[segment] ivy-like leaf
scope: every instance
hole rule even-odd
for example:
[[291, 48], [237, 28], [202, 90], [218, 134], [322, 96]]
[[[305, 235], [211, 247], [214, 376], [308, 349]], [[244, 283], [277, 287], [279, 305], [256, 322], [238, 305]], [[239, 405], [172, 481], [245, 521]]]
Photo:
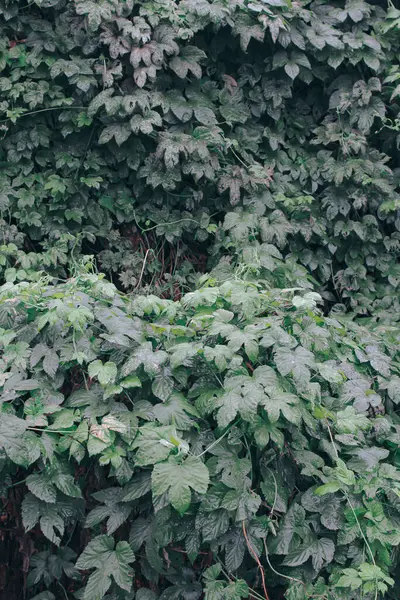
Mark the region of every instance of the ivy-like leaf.
[[201, 494], [205, 494], [207, 490], [209, 482], [209, 473], [207, 468], [201, 460], [193, 456], [189, 456], [183, 461], [175, 457], [170, 457], [167, 462], [159, 463], [155, 466], [152, 475], [152, 488], [154, 496], [156, 497], [168, 492], [169, 500], [172, 505], [180, 514], [184, 514], [188, 509], [191, 503], [191, 489]]
[[127, 542], [119, 542], [114, 546], [114, 539], [105, 535], [100, 535], [90, 541], [83, 552], [79, 557], [76, 563], [76, 568], [80, 570], [86, 570], [95, 568], [95, 570], [89, 578], [84, 593], [84, 600], [97, 600], [105, 595], [111, 585], [111, 576], [119, 587], [129, 592], [132, 585], [133, 570], [130, 566], [135, 560], [134, 554]]
[[89, 364], [88, 371], [90, 377], [92, 378], [96, 377], [101, 385], [105, 386], [111, 384], [115, 381], [117, 374], [117, 367], [114, 363], [109, 361], [103, 364], [99, 359]]

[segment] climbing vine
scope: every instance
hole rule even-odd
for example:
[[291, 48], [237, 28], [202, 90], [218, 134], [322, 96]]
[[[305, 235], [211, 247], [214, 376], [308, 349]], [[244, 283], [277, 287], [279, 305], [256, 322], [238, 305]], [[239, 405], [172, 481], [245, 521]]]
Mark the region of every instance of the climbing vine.
[[133, 600], [219, 600], [394, 599], [399, 597], [399, 472], [398, 468], [400, 379], [398, 355], [399, 209], [399, 11], [390, 0], [303, 1], [277, 0], [35, 0], [28, 2], [0, 0], [0, 472], [0, 594], [11, 600]]
[[327, 303], [352, 308], [363, 315], [397, 314], [399, 269], [398, 168], [399, 28], [400, 11], [390, 2], [352, 0], [327, 4], [281, 0], [250, 2], [243, 0], [137, 2], [133, 0], [37, 0], [27, 3], [1, 0], [1, 161], [0, 202], [2, 239], [0, 265], [5, 281], [36, 280], [42, 270], [65, 278], [81, 255], [95, 255], [98, 267], [128, 292], [139, 288], [175, 299], [193, 287], [199, 274], [217, 266], [226, 270], [226, 255], [247, 265], [248, 272], [272, 280], [272, 285], [303, 285], [312, 277], [318, 284]]
[[3, 521], [9, 525], [3, 534], [4, 546], [16, 553], [10, 559], [9, 579], [15, 584], [24, 576], [23, 593], [31, 600], [53, 600], [63, 595], [84, 600], [145, 598], [199, 599], [280, 598], [295, 600], [319, 597], [327, 600], [392, 597], [390, 590], [399, 577], [396, 549], [399, 543], [398, 403], [400, 399], [398, 332], [392, 328], [368, 330], [346, 318], [323, 317], [320, 310], [321, 296], [314, 292], [263, 288], [236, 278], [217, 287], [207, 278], [202, 287], [175, 302], [149, 295], [123, 296], [110, 282], [88, 270], [61, 284], [49, 287], [46, 282], [7, 284], [1, 289], [1, 368], [2, 412], [0, 421], [2, 495], [5, 500]]

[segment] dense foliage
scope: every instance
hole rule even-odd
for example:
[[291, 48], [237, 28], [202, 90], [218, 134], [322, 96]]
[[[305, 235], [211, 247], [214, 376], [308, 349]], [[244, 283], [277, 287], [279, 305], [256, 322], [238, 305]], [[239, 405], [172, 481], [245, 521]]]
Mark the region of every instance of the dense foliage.
[[399, 330], [400, 180], [400, 11], [388, 0], [253, 0], [0, 0], [0, 347], [0, 596], [10, 600], [200, 600], [281, 600], [370, 600], [399, 598], [400, 493], [398, 404], [400, 400]]
[[93, 274], [83, 274], [56, 287], [44, 284], [6, 284], [1, 291], [1, 377], [3, 409], [0, 422], [3, 491], [7, 487], [15, 521], [6, 534], [8, 548], [24, 547], [25, 561], [22, 565], [10, 557], [17, 579], [23, 571], [29, 599], [50, 600], [63, 597], [90, 600], [132, 599], [135, 593], [142, 600], [197, 600], [204, 593], [207, 600], [278, 599], [286, 588], [287, 600], [377, 598], [399, 579], [396, 549], [400, 543], [399, 516], [400, 475], [398, 464], [399, 424], [395, 406], [400, 400], [398, 340], [389, 329], [370, 332], [346, 319], [324, 318], [317, 308], [319, 294], [265, 289], [236, 279], [216, 288], [204, 281], [205, 287], [183, 296], [180, 303], [151, 296], [122, 297], [111, 284]]
[[399, 12], [389, 0], [317, 2], [281, 0], [179, 0], [75, 0], [36, 0], [28, 2], [1, 0], [2, 27], [0, 68], [2, 163], [0, 206], [3, 243], [0, 260], [6, 281], [34, 280], [41, 269], [64, 273], [80, 254], [95, 254], [100, 269], [128, 291], [147, 285], [148, 290], [174, 298], [192, 287], [193, 273], [215, 265], [226, 255], [237, 257], [252, 272], [277, 279], [277, 285], [303, 284], [311, 274], [321, 284], [328, 302], [342, 303], [366, 314], [371, 307], [383, 317], [388, 308], [398, 313], [397, 287], [399, 279], [400, 222], [398, 216], [399, 80]]

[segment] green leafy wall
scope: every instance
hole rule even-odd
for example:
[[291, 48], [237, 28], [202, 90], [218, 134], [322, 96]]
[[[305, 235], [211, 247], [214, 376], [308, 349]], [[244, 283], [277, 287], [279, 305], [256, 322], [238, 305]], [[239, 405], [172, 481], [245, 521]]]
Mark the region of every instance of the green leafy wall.
[[240, 600], [307, 600], [394, 600], [399, 597], [399, 471], [398, 467], [400, 379], [398, 355], [399, 193], [400, 11], [390, 2], [339, 1], [151, 0], [34, 0], [26, 3], [0, 0], [0, 272], [0, 474], [2, 510], [0, 517], [0, 594], [7, 600]]
[[2, 557], [10, 555], [3, 597], [54, 600], [62, 597], [81, 600], [161, 600], [238, 600], [249, 597], [261, 600], [305, 600], [316, 597], [331, 600], [373, 599], [398, 597], [398, 567], [400, 471], [398, 467], [400, 379], [397, 330], [387, 327], [373, 332], [344, 318], [324, 318], [318, 308], [321, 298], [317, 293], [266, 289], [235, 279], [217, 287], [207, 284], [176, 302], [149, 295], [121, 296], [111, 283], [94, 274], [83, 274], [56, 287], [38, 283], [6, 284], [0, 291], [0, 323], [2, 407], [0, 418], [1, 494], [5, 501]]
[[221, 0], [149, 1], [120, 0], [80, 1], [47, 0], [24, 3], [1, 0], [1, 179], [2, 245], [0, 260], [6, 281], [34, 279], [41, 268], [59, 275], [69, 271], [80, 255], [95, 254], [99, 268], [127, 291], [146, 285], [150, 291], [177, 298], [192, 286], [196, 274], [217, 265], [221, 258], [236, 256], [255, 276], [278, 280], [279, 285], [307, 285], [311, 275], [325, 291], [327, 302], [348, 305], [364, 314], [373, 303], [375, 315], [397, 307], [399, 238], [398, 191], [399, 10], [383, 1], [313, 2]]

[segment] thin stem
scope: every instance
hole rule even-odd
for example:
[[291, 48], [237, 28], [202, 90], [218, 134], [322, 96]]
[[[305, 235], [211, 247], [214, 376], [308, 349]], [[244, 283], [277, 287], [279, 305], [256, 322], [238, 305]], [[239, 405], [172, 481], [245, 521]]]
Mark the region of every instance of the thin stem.
[[[376, 566], [376, 564], [372, 550], [366, 537], [363, 531], [355, 510], [349, 496], [346, 491], [342, 489], [342, 491], [349, 505], [357, 524], [359, 530], [366, 547], [370, 555], [373, 565]], [[337, 450], [329, 423], [326, 418], [326, 423], [329, 434], [330, 440], [334, 450], [335, 457], [340, 460], [339, 454]], [[377, 578], [375, 581], [376, 586], [375, 591], [375, 600], [377, 600], [378, 596], [378, 591]]]
[[270, 600], [268, 594], [265, 581], [265, 575], [263, 567], [257, 554], [248, 537], [245, 524], [245, 521], [242, 521], [242, 528], [246, 543], [250, 552], [253, 556], [259, 568], [262, 580], [262, 584], [265, 598], [265, 600]]
[[278, 487], [276, 479], [272, 470], [268, 467], [268, 469], [270, 472], [274, 481], [274, 483], [275, 491], [273, 504], [270, 513], [270, 517], [272, 520], [277, 500], [278, 491]]
[[8, 486], [7, 485], [7, 489], [9, 489], [17, 486], [18, 485], [25, 483], [27, 480], [27, 478], [24, 479]]
[[230, 149], [236, 158], [248, 171], [249, 167], [237, 154], [232, 146], [231, 145]]
[[326, 595], [309, 595], [306, 589], [306, 584], [301, 580], [297, 578], [286, 575], [277, 571], [272, 565], [269, 559], [269, 554], [267, 546], [266, 540], [267, 539], [263, 538], [263, 542], [266, 555], [266, 560], [269, 567], [275, 574], [282, 578], [292, 582], [296, 582], [300, 584], [304, 587], [305, 592], [309, 598], [316, 598], [327, 599]]
[[140, 287], [142, 280], [147, 260], [148, 254], [151, 252], [155, 252], [150, 248], [146, 250], [145, 256], [143, 262], [141, 271], [139, 279], [137, 285], [135, 286], [135, 290], [136, 290]]
[[71, 435], [75, 433], [75, 431], [58, 430], [54, 429], [55, 430], [48, 429], [44, 429], [33, 427], [28, 427], [27, 429], [30, 431], [36, 431], [42, 433], [58, 433], [67, 435]]
[[199, 458], [201, 457], [208, 452], [218, 444], [230, 431], [232, 427], [236, 425], [239, 421], [240, 420], [239, 418], [236, 422], [232, 423], [222, 435], [216, 440], [209, 445], [203, 452], [196, 456]]
[[62, 589], [64, 593], [66, 599], [69, 600], [68, 597], [68, 595], [64, 587], [60, 582], [61, 581], [57, 581], [57, 583]]
[[[352, 511], [356, 521], [362, 537], [368, 550], [372, 560], [374, 566], [376, 566], [375, 560], [370, 546], [368, 541], [363, 532], [359, 521], [354, 508], [346, 491], [342, 490], [347, 500]], [[327, 420], [326, 423], [330, 438], [334, 451], [335, 456], [339, 461], [340, 459], [333, 437], [331, 429]]]
[[[141, 232], [141, 233], [145, 233], [153, 230], [159, 227], [163, 227], [176, 224], [187, 221], [197, 223], [195, 224], [200, 225], [200, 222], [195, 219], [191, 218], [184, 218], [174, 221], [164, 223], [160, 223], [148, 228], [142, 228], [139, 223], [136, 217], [136, 213], [133, 213], [134, 219], [137, 225]], [[210, 215], [210, 219], [217, 214], [218, 214], [218, 211]]]
[[[217, 561], [220, 565], [222, 569], [223, 574], [229, 582], [230, 583], [237, 580], [238, 578], [234, 575], [231, 573], [229, 573], [224, 564], [218, 556], [215, 556], [215, 557]], [[251, 593], [250, 595], [255, 598], [259, 600], [265, 600], [264, 597], [259, 594], [249, 586], [249, 589]]]
[[161, 223], [148, 228], [144, 229], [140, 226], [135, 216], [135, 220], [137, 225], [141, 231], [143, 233], [151, 231], [159, 227], [163, 227], [180, 223], [186, 221], [195, 222], [193, 223], [199, 224], [199, 222], [194, 219], [190, 218], [185, 218], [170, 222], [165, 223]]
[[[80, 110], [88, 108], [84, 106], [63, 106], [59, 107], [53, 107], [42, 109], [40, 109], [36, 111], [32, 111], [24, 113], [18, 116], [18, 120], [19, 119], [23, 117], [45, 112], [56, 110], [80, 109], [82, 109]], [[0, 121], [1, 124], [10, 120], [10, 117], [8, 118]]]

